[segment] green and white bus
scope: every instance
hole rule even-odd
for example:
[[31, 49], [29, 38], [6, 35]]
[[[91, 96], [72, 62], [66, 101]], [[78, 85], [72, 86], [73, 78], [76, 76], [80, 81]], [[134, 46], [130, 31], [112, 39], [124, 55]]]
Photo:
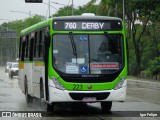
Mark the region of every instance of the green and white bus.
[[113, 101], [123, 102], [126, 97], [126, 89], [127, 83], [126, 79], [127, 75], [127, 64], [126, 41], [124, 26], [123, 22], [120, 18], [114, 17], [87, 15], [86, 14], [81, 16], [76, 16], [54, 17], [34, 25], [26, 29], [21, 31], [20, 39], [19, 52], [19, 85], [23, 93], [25, 94], [27, 103], [31, 103], [34, 97], [38, 97], [41, 101], [46, 103], [47, 110], [53, 110], [56, 103], [66, 102], [70, 103], [75, 102], [82, 102], [89, 103], [100, 102], [103, 111], [110, 111], [112, 106]]

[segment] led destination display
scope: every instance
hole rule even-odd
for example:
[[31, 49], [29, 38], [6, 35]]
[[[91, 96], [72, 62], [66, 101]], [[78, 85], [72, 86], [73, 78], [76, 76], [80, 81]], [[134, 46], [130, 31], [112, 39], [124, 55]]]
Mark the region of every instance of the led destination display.
[[122, 28], [122, 26], [121, 21], [116, 20], [114, 21], [54, 21], [53, 24], [53, 28], [56, 30], [121, 30]]

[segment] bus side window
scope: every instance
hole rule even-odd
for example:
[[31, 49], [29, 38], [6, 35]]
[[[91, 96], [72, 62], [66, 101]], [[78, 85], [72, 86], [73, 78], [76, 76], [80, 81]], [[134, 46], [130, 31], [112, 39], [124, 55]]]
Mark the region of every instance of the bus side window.
[[25, 45], [25, 40], [22, 41], [22, 46], [21, 51], [22, 49], [21, 54], [21, 61], [24, 61], [25, 51], [25, 47], [26, 43]]
[[27, 35], [25, 41], [25, 45], [26, 43], [25, 48], [25, 58], [28, 58], [29, 56], [29, 35]]
[[35, 36], [34, 47], [34, 58], [38, 58], [39, 44], [40, 36], [39, 32], [40, 31], [36, 32]]
[[20, 47], [19, 52], [19, 60], [24, 61], [25, 47], [25, 36], [21, 37], [20, 36], [20, 40], [19, 49]]
[[21, 35], [20, 39], [19, 48], [19, 60], [21, 60], [22, 52], [22, 45], [23, 39]]
[[36, 48], [37, 36], [38, 35], [36, 31], [35, 35], [35, 39], [33, 45], [34, 49], [33, 47], [33, 58], [36, 58]]
[[33, 54], [34, 58], [39, 59], [43, 59], [44, 51], [44, 38], [45, 38], [44, 34], [45, 36], [44, 31], [43, 29], [35, 33], [35, 36], [33, 48]]
[[43, 58], [44, 52], [44, 39], [45, 35], [44, 37], [45, 33], [44, 35], [45, 31], [43, 30], [40, 31], [40, 35], [39, 48], [39, 57], [42, 58]]
[[32, 61], [33, 61], [33, 52], [34, 54], [33, 49], [34, 45], [35, 35], [33, 32], [31, 36], [30, 35], [30, 39], [29, 42], [30, 40], [29, 45], [30, 43], [29, 48], [29, 60]]

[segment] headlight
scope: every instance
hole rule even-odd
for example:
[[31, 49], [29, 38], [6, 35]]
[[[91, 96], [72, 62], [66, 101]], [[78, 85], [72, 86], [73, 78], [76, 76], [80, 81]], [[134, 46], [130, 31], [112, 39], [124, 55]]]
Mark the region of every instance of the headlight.
[[57, 89], [64, 90], [66, 89], [61, 85], [57, 79], [53, 77], [52, 79], [53, 83]]
[[125, 77], [121, 78], [119, 79], [121, 79], [118, 83], [114, 88], [114, 90], [116, 90], [122, 88], [123, 85], [125, 81]]

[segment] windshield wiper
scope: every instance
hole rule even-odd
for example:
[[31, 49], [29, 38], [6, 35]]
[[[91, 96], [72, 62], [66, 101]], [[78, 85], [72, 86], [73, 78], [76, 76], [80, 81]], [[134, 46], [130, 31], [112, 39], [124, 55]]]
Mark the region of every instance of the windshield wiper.
[[76, 62], [77, 60], [77, 50], [75, 42], [73, 36], [72, 32], [69, 32], [69, 34], [71, 42], [73, 53], [76, 58]]
[[111, 36], [107, 33], [109, 32], [104, 32], [104, 35], [109, 39], [107, 40], [111, 40]]

